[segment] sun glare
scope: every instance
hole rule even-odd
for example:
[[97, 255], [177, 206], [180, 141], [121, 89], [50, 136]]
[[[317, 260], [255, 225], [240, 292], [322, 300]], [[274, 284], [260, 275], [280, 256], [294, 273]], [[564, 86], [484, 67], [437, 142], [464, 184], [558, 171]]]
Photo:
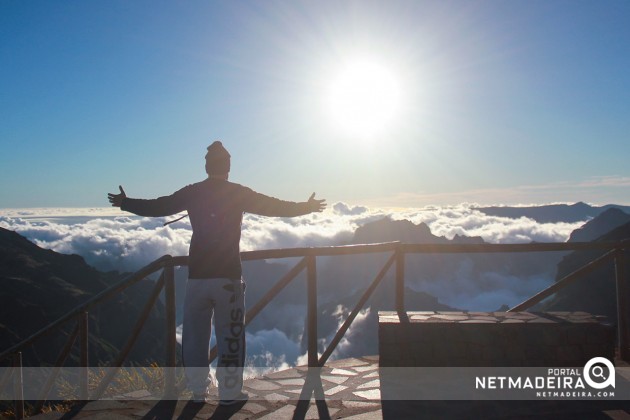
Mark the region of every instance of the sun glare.
[[374, 61], [358, 60], [349, 63], [341, 69], [330, 85], [327, 105], [333, 121], [337, 128], [343, 130], [345, 134], [359, 138], [369, 138], [388, 129], [399, 112], [400, 102], [400, 88], [398, 80], [388, 68]]

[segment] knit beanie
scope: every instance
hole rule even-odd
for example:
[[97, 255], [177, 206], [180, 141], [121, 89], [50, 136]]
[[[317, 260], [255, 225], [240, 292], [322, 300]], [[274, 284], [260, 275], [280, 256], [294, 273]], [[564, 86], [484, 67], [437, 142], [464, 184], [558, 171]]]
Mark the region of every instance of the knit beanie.
[[215, 141], [207, 148], [206, 163], [206, 172], [210, 175], [221, 175], [229, 173], [230, 169], [230, 155], [220, 141]]

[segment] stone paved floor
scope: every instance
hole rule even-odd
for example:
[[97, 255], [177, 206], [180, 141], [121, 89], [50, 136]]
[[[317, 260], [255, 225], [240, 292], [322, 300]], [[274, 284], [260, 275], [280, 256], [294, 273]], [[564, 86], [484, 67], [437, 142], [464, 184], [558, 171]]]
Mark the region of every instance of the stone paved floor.
[[143, 419], [276, 419], [316, 419], [323, 418], [360, 420], [385, 419], [459, 419], [475, 418], [494, 419], [539, 418], [556, 420], [581, 418], [630, 419], [630, 402], [624, 401], [601, 404], [589, 402], [533, 401], [381, 401], [378, 365], [378, 355], [330, 362], [318, 375], [309, 376], [307, 368], [300, 367], [274, 373], [262, 378], [245, 380], [245, 388], [251, 398], [246, 402], [229, 408], [217, 406], [216, 401], [203, 404], [185, 400], [175, 401], [157, 401], [147, 391], [137, 391], [120, 400], [105, 400], [89, 402], [66, 414], [52, 413], [30, 417], [37, 420], [58, 419], [136, 420]]
[[[433, 323], [440, 322], [451, 323], [455, 322], [462, 323], [525, 323], [529, 324], [546, 323], [555, 323], [562, 322], [582, 324], [583, 323], [597, 323], [605, 319], [606, 317], [596, 316], [589, 313], [576, 311], [574, 312], [560, 311], [540, 313], [528, 312], [485, 312], [463, 311], [408, 311], [409, 322], [429, 322]], [[379, 322], [400, 322], [400, 318], [397, 312], [393, 311], [379, 311]]]
[[246, 403], [227, 408], [218, 406], [216, 394], [210, 394], [209, 403], [199, 404], [188, 401], [156, 401], [147, 391], [139, 391], [126, 395], [130, 399], [92, 401], [67, 414], [42, 414], [30, 418], [39, 420], [61, 418], [114, 420], [121, 419], [206, 419], [210, 418], [227, 419], [277, 419], [298, 418], [302, 419], [343, 418], [358, 420], [381, 419], [380, 388], [378, 369], [378, 356], [367, 357], [330, 362], [315, 375], [309, 376], [307, 367], [302, 367], [276, 372], [261, 378], [245, 380], [244, 389], [250, 397]]

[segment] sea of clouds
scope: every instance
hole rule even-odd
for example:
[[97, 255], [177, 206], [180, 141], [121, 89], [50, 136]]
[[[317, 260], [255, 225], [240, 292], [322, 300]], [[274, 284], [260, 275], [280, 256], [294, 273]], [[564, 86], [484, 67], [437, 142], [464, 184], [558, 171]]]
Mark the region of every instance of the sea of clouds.
[[[433, 234], [451, 239], [456, 235], [478, 236], [491, 243], [565, 242], [573, 230], [585, 223], [539, 223], [527, 218], [513, 219], [486, 215], [475, 209], [475, 204], [395, 210], [354, 206], [339, 202], [330, 206], [326, 211], [295, 218], [270, 218], [246, 214], [243, 220], [241, 247], [243, 251], [250, 250], [349, 244], [358, 226], [386, 217], [396, 220], [406, 219], [416, 223], [424, 222], [429, 226]], [[15, 231], [40, 246], [62, 253], [80, 255], [91, 265], [102, 271], [116, 270], [124, 272], [135, 271], [163, 255], [187, 255], [192, 226], [187, 218], [164, 227], [164, 223], [178, 217], [154, 218], [139, 217], [114, 209], [0, 209], [0, 227]], [[548, 277], [523, 279], [494, 272], [483, 273], [471, 284], [467, 266], [462, 263], [460, 275], [448, 282], [426, 282], [409, 285], [436, 296], [440, 302], [462, 309], [481, 310], [495, 310], [502, 304], [514, 304], [542, 289], [554, 280]], [[248, 332], [248, 356], [252, 365], [277, 369], [298, 364], [306, 359], [300, 337], [276, 327], [287, 322], [286, 305], [277, 311], [277, 323], [268, 328]], [[368, 308], [361, 313], [338, 347], [332, 358], [361, 354], [362, 342], [353, 339], [355, 332], [360, 336], [360, 329], [370, 313]], [[303, 322], [305, 311], [297, 306], [293, 318], [297, 322]], [[320, 339], [322, 345], [333, 339], [330, 335]], [[348, 312], [348, 308], [340, 308], [339, 313]], [[272, 304], [266, 311], [275, 311]], [[344, 321], [339, 316], [339, 326]]]
[[[569, 223], [540, 223], [528, 218], [513, 219], [486, 215], [476, 209], [474, 204], [397, 210], [368, 208], [363, 206], [352, 206], [339, 202], [324, 212], [293, 218], [271, 218], [246, 214], [243, 220], [241, 248], [244, 252], [248, 250], [333, 245], [347, 243], [352, 237], [356, 228], [366, 223], [386, 217], [409, 220], [417, 224], [423, 222], [429, 226], [433, 234], [451, 239], [456, 235], [479, 236], [489, 243], [565, 242], [572, 231], [578, 228], [585, 222]], [[176, 255], [187, 255], [192, 226], [187, 218], [164, 227], [165, 222], [176, 219], [176, 216], [161, 218], [143, 218], [116, 210], [92, 208], [92, 209], [0, 209], [0, 227], [15, 231], [41, 247], [67, 254], [77, 254], [85, 258], [88, 263], [101, 270], [134, 271], [165, 254]]]

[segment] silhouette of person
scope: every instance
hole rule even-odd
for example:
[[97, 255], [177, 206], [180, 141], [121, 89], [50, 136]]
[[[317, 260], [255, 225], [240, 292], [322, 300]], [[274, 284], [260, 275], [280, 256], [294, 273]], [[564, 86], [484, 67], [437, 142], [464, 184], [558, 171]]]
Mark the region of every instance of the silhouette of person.
[[245, 307], [244, 300], [245, 284], [243, 280], [239, 246], [243, 213], [251, 213], [265, 216], [292, 217], [323, 211], [326, 206], [325, 200], [316, 200], [314, 192], [306, 202], [285, 201], [256, 192], [247, 187], [228, 181], [231, 157], [220, 141], [215, 141], [207, 149], [205, 168], [209, 178], [185, 187], [168, 196], [152, 199], [129, 199], [121, 185], [119, 194], [108, 193], [111, 205], [141, 216], [154, 217], [168, 216], [184, 211], [188, 212], [193, 232], [189, 250], [189, 277], [186, 288], [182, 337], [183, 359], [188, 385], [196, 402], [204, 402], [207, 394], [209, 366], [209, 344], [211, 333], [211, 322], [213, 315], [218, 352], [217, 375], [220, 404], [229, 405], [248, 398], [242, 391], [243, 369], [246, 351], [244, 325]]

